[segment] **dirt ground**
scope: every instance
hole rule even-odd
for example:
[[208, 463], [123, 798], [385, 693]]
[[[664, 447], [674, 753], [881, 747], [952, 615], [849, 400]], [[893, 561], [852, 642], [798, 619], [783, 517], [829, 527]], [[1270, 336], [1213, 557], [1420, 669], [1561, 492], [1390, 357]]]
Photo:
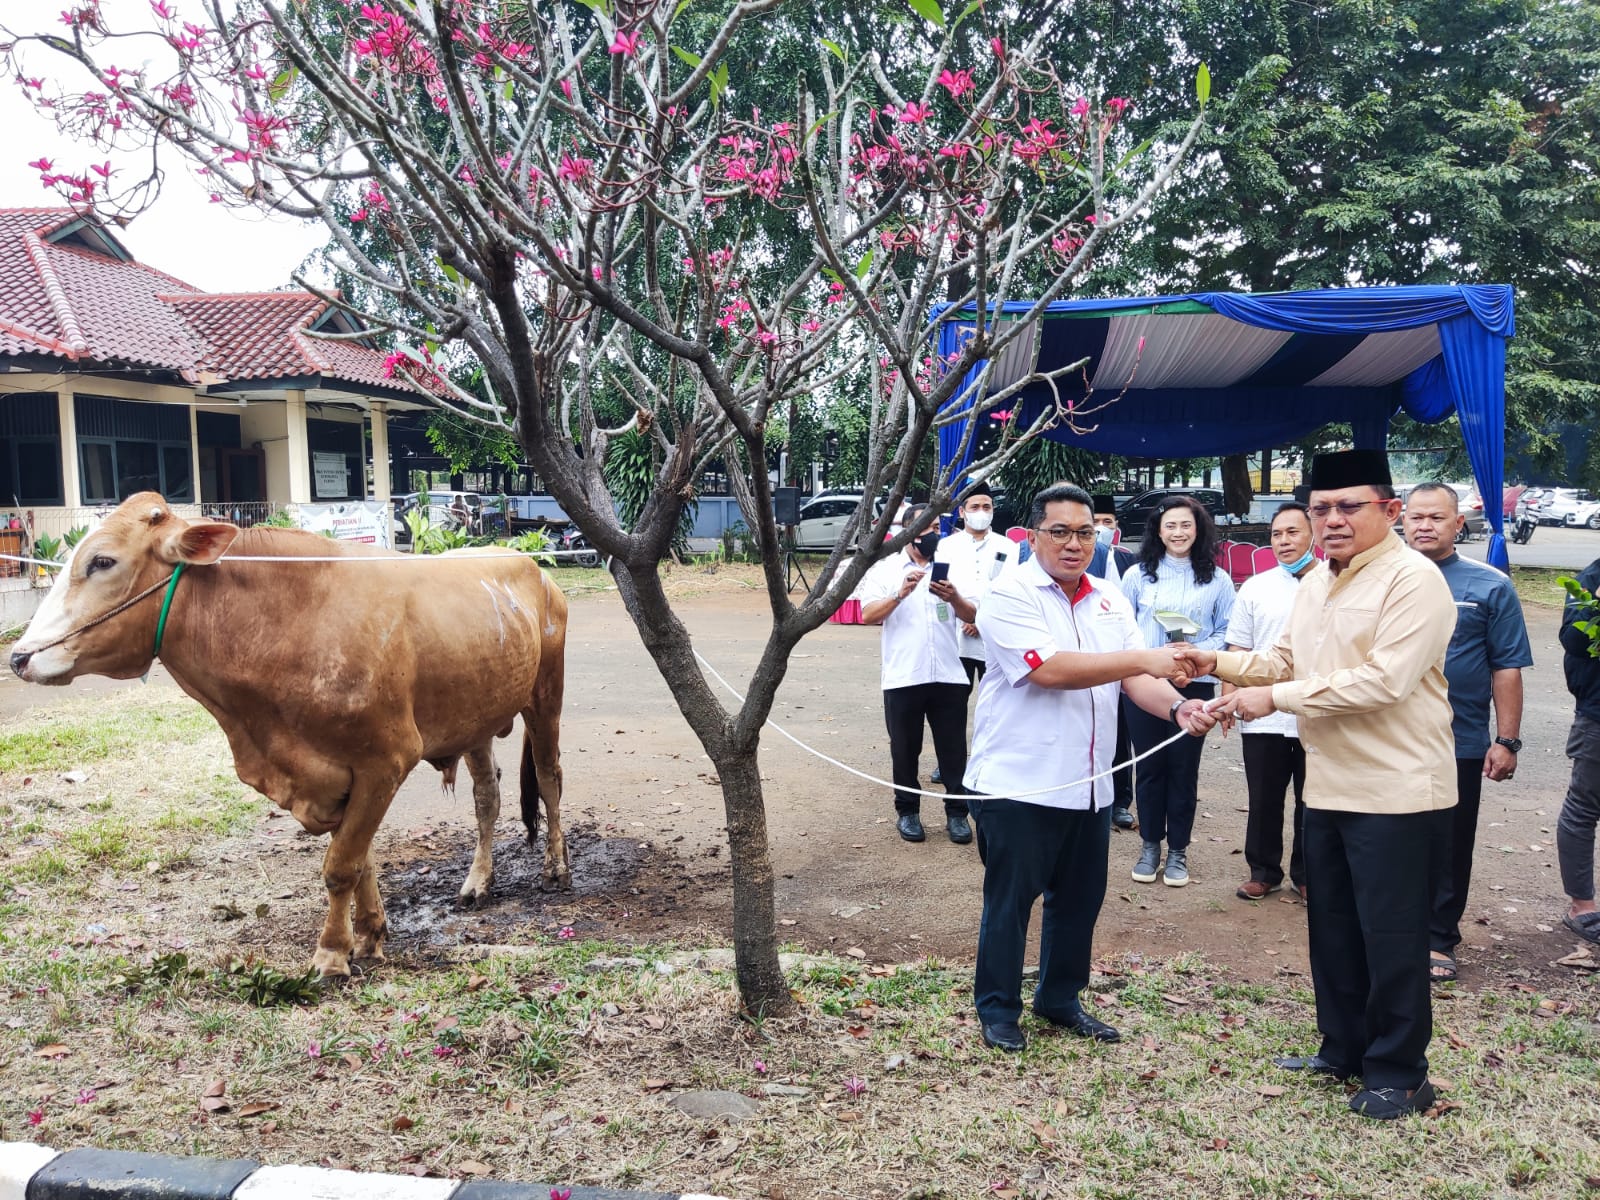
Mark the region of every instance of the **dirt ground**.
[[[572, 597], [563, 749], [575, 891], [552, 897], [536, 893], [537, 863], [523, 843], [514, 795], [505, 798], [493, 901], [483, 909], [460, 914], [450, 904], [471, 856], [471, 793], [443, 796], [434, 770], [422, 766], [405, 783], [378, 838], [395, 952], [456, 942], [515, 942], [518, 928], [572, 925], [585, 936], [725, 944], [729, 935], [729, 882], [721, 792], [614, 591], [585, 590]], [[945, 840], [937, 799], [926, 804], [931, 837], [917, 846], [895, 836], [891, 792], [848, 775], [771, 734], [764, 742], [763, 765], [782, 936], [810, 950], [863, 949], [874, 961], [970, 961], [977, 941], [981, 872], [974, 849]], [[1562, 901], [1552, 837], [1568, 771], [1563, 749], [1572, 706], [1561, 680], [1557, 608], [1526, 608], [1536, 667], [1526, 672], [1525, 750], [1514, 782], [1486, 785], [1461, 959], [1463, 987], [1564, 973], [1549, 966], [1575, 942], [1559, 925]], [[1134, 884], [1127, 875], [1139, 847], [1136, 833], [1113, 835], [1108, 894], [1096, 937], [1098, 951], [1162, 956], [1195, 950], [1244, 980], [1305, 973], [1304, 907], [1287, 892], [1255, 905], [1233, 897], [1242, 879], [1245, 794], [1238, 740], [1211, 736], [1205, 750], [1189, 888]], [[801, 643], [772, 719], [821, 752], [882, 777], [890, 770], [879, 688], [878, 631], [872, 627], [827, 625]], [[769, 620], [751, 568], [723, 568], [713, 575], [677, 568], [678, 610], [710, 663], [738, 687], [759, 654]], [[239, 872], [240, 901], [297, 894], [305, 902], [279, 909], [310, 947], [320, 920], [319, 840], [300, 835], [290, 819], [273, 812], [253, 839], [272, 869]], [[137, 683], [82, 681], [67, 692], [24, 686], [8, 674], [0, 683], [0, 723], [87, 690], [139, 687]], [[516, 777], [516, 740], [498, 744], [508, 783]], [[158, 668], [150, 686], [174, 687]]]

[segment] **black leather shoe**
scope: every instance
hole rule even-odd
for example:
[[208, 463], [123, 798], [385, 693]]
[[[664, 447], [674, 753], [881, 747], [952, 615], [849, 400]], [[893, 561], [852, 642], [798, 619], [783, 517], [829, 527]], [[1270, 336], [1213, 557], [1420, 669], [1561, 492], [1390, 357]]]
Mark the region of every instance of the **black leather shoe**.
[[1279, 1057], [1272, 1060], [1275, 1066], [1290, 1071], [1330, 1076], [1341, 1081], [1351, 1078], [1353, 1073], [1344, 1071], [1317, 1055], [1297, 1056]]
[[1119, 829], [1127, 830], [1134, 828], [1135, 820], [1132, 812], [1129, 807], [1113, 805], [1112, 814], [1113, 825]]
[[1393, 1120], [1430, 1109], [1437, 1099], [1430, 1081], [1424, 1080], [1418, 1089], [1410, 1091], [1399, 1088], [1363, 1089], [1350, 1098], [1349, 1105], [1352, 1111], [1365, 1117], [1378, 1120]]
[[1026, 1038], [1016, 1021], [981, 1024], [981, 1032], [984, 1043], [991, 1048], [1008, 1052], [1022, 1052], [1026, 1046]]
[[1081, 1008], [1069, 1013], [1057, 1013], [1035, 1007], [1034, 1011], [1036, 1016], [1075, 1035], [1107, 1043], [1115, 1043], [1121, 1040], [1120, 1032], [1115, 1028], [1093, 1017]]
[[973, 832], [967, 816], [952, 815], [947, 817], [947, 833], [951, 842], [962, 845], [970, 843], [973, 839]]
[[904, 813], [899, 816], [897, 823], [897, 830], [902, 838], [910, 842], [925, 842], [925, 832], [918, 813]]

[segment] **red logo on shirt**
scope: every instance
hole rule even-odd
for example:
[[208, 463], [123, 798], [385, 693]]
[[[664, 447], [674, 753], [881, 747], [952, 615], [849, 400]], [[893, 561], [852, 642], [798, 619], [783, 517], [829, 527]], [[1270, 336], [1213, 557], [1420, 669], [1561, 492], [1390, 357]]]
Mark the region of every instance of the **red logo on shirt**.
[[1023, 656], [1024, 660], [1032, 670], [1037, 670], [1041, 668], [1044, 661], [1039, 653], [1035, 650], [1030, 650], [1025, 652]]
[[1100, 601], [1100, 610], [1103, 612], [1107, 612], [1111, 611], [1111, 606], [1108, 600], [1103, 597]]

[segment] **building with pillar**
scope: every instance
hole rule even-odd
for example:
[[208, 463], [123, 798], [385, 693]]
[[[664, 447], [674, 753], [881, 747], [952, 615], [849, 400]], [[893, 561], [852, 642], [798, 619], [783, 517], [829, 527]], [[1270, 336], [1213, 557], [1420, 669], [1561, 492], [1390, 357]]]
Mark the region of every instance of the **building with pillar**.
[[[57, 536], [140, 490], [158, 491], [180, 510], [249, 523], [293, 506], [356, 500], [389, 502], [388, 423], [389, 415], [430, 405], [385, 366], [387, 356], [342, 312], [307, 291], [207, 294], [134, 259], [106, 226], [67, 207], [0, 209], [0, 554], [13, 553], [31, 532]], [[0, 559], [0, 580], [22, 574], [14, 563]]]

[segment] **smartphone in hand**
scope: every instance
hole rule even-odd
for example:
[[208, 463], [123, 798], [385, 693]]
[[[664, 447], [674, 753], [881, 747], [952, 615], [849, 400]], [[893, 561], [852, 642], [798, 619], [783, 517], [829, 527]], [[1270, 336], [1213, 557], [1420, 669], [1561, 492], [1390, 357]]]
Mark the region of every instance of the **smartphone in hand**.
[[949, 563], [942, 561], [936, 561], [931, 564], [931, 573], [930, 582], [937, 583], [946, 581], [949, 573]]

